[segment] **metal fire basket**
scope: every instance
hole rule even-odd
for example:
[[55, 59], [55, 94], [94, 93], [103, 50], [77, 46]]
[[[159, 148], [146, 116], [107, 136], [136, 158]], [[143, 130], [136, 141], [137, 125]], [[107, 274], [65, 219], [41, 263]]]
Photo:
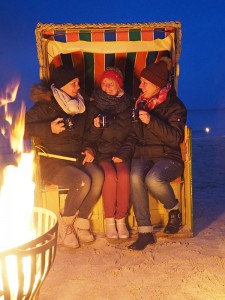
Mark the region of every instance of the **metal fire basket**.
[[[33, 210], [33, 218], [36, 234], [36, 238], [23, 245], [5, 251], [0, 253], [0, 300], [30, 300], [38, 300], [40, 288], [44, 281], [54, 261], [56, 253], [57, 241], [58, 223], [56, 215], [52, 211], [43, 208], [35, 207]], [[15, 275], [12, 281], [11, 275], [12, 267]], [[13, 268], [12, 264], [8, 265], [11, 258], [13, 261]], [[11, 282], [15, 280], [17, 282]]]

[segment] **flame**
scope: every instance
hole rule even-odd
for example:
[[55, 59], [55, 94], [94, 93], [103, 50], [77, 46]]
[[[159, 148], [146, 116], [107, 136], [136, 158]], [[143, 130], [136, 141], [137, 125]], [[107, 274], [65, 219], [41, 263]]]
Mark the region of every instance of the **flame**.
[[[0, 105], [4, 107], [7, 117], [6, 122], [9, 128], [10, 129], [2, 128], [1, 132], [5, 133], [8, 129], [11, 148], [16, 161], [17, 161], [17, 165], [9, 165], [4, 168], [3, 173], [3, 183], [1, 188], [0, 186], [0, 251], [11, 248], [24, 243], [30, 239], [32, 234], [29, 225], [34, 203], [34, 184], [32, 180], [32, 170], [34, 154], [33, 152], [29, 153], [23, 153], [23, 140], [25, 125], [25, 104], [22, 103], [20, 111], [14, 115], [9, 115], [7, 105], [15, 101], [20, 82], [17, 81], [8, 85], [6, 91], [5, 96], [0, 98]], [[13, 119], [14, 123], [10, 123]]]
[[34, 235], [30, 229], [31, 214], [33, 206], [34, 190], [34, 184], [32, 180], [32, 171], [33, 153], [23, 153], [20, 158], [18, 166], [8, 165], [3, 172], [3, 185], [0, 194], [0, 235], [1, 239], [0, 244], [0, 251], [12, 248], [22, 244], [32, 239]]
[[[15, 101], [20, 82], [16, 82], [16, 83], [8, 85], [5, 95], [0, 97], [0, 107], [3, 105], [6, 123], [6, 127], [2, 127], [0, 131], [2, 135], [6, 136], [5, 132], [10, 132], [8, 137], [10, 141], [11, 151], [16, 160], [16, 164], [7, 165], [2, 172], [3, 176], [2, 185], [0, 188], [0, 252], [13, 248], [28, 242], [36, 237], [36, 233], [32, 226], [32, 212], [34, 204], [34, 182], [32, 181], [33, 175], [33, 164], [34, 152], [26, 153], [23, 152], [23, 140], [25, 124], [25, 104], [22, 103], [20, 111], [14, 115], [10, 115], [8, 109], [8, 104], [9, 104]], [[14, 257], [10, 257], [7, 263], [7, 268], [13, 271], [10, 275], [10, 286], [12, 286], [15, 292], [18, 288], [18, 276], [15, 272], [15, 268], [14, 267], [16, 263]], [[1, 276], [0, 278], [0, 288], [2, 288]], [[0, 265], [0, 276], [1, 274], [1, 263]], [[27, 263], [31, 263], [28, 259]]]
[[8, 104], [13, 102], [17, 99], [16, 98], [20, 83], [19, 80], [15, 80], [8, 84], [6, 88], [5, 94], [0, 94], [0, 107], [3, 106], [4, 106], [6, 114], [8, 109]]
[[11, 148], [12, 148], [14, 152], [21, 153], [23, 152], [23, 135], [25, 127], [25, 105], [26, 104], [22, 103], [20, 112], [16, 116], [16, 118], [13, 126], [12, 127], [10, 139]]
[[[20, 83], [19, 80], [14, 80], [6, 86], [6, 90], [4, 94], [1, 91], [0, 96], [0, 108], [3, 107], [4, 111], [4, 118], [7, 124], [12, 125], [13, 121], [13, 118], [8, 109], [8, 104], [15, 102], [16, 98]], [[6, 135], [7, 131], [4, 127], [2, 127], [0, 128], [0, 132], [2, 135]]]

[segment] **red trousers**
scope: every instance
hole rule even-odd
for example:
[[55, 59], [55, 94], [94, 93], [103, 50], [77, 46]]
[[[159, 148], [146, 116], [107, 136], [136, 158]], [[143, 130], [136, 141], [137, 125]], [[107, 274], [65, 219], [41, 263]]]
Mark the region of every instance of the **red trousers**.
[[105, 218], [112, 218], [119, 219], [123, 218], [127, 216], [129, 207], [130, 191], [130, 163], [126, 162], [114, 164], [113, 162], [107, 161], [102, 161], [99, 165], [103, 168], [105, 175], [105, 180], [103, 184], [102, 194], [105, 216]]

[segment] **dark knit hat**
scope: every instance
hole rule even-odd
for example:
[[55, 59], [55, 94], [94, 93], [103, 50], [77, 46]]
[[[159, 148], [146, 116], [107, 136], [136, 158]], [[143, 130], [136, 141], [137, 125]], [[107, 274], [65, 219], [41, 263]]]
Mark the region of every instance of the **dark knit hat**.
[[73, 68], [69, 66], [63, 66], [63, 65], [53, 69], [51, 76], [51, 82], [54, 83], [55, 87], [59, 89], [64, 86], [68, 83], [74, 79], [78, 77], [78, 75], [77, 71]]
[[156, 85], [161, 88], [163, 88], [167, 84], [169, 76], [169, 72], [172, 66], [172, 64], [171, 59], [170, 59], [166, 57], [162, 57], [161, 60], [155, 63], [154, 63], [143, 69], [140, 75], [140, 77], [142, 77]]

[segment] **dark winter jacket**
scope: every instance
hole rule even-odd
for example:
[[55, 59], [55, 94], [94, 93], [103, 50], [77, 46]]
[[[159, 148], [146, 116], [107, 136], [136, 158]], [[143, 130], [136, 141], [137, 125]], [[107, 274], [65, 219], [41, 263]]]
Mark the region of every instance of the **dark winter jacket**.
[[[83, 149], [83, 140], [86, 116], [87, 115], [86, 111], [81, 114], [77, 114], [72, 117], [76, 127], [72, 130], [66, 130], [57, 135], [51, 132], [51, 122], [60, 117], [60, 118], [69, 117], [61, 108], [55, 100], [51, 91], [46, 87], [42, 85], [34, 85], [31, 91], [31, 98], [35, 105], [26, 113], [25, 120], [25, 137], [38, 137], [40, 141], [40, 145], [44, 147], [48, 153], [64, 156], [77, 157], [80, 163], [82, 159], [81, 153]], [[68, 161], [51, 158], [41, 157], [41, 167], [42, 177], [48, 181], [60, 168], [71, 163]]]
[[98, 128], [94, 126], [93, 121], [95, 117], [105, 112], [96, 107], [95, 101], [90, 102], [87, 125], [87, 133], [88, 146], [92, 148], [95, 152], [96, 161], [111, 160], [113, 156], [117, 156], [118, 151], [126, 139], [131, 129], [131, 118], [130, 116], [131, 112], [132, 102], [130, 102], [130, 106], [124, 110], [116, 114], [113, 110], [107, 114], [109, 117], [109, 126], [106, 128]]
[[118, 157], [126, 160], [132, 157], [136, 158], [140, 158], [142, 157], [149, 160], [157, 160], [161, 158], [169, 158], [182, 161], [180, 145], [184, 137], [184, 130], [187, 114], [186, 108], [180, 99], [176, 95], [176, 90], [171, 90], [168, 94], [167, 99], [150, 111], [150, 123], [146, 125], [139, 120], [137, 123], [133, 123], [132, 131], [123, 146], [118, 153]]

